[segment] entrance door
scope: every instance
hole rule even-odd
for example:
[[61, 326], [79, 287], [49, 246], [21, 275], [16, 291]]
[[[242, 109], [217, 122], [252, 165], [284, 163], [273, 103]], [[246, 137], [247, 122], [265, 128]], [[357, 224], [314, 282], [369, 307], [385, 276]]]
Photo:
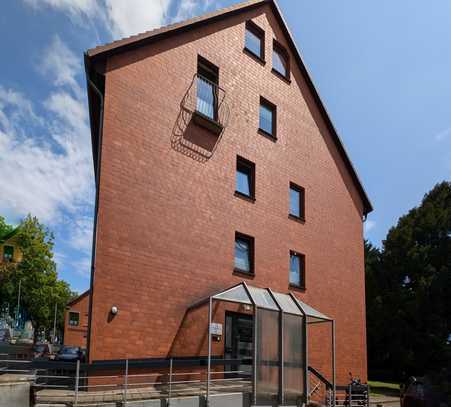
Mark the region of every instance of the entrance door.
[[231, 377], [236, 377], [251, 376], [252, 372], [253, 346], [253, 317], [250, 315], [226, 312], [225, 341], [225, 347], [224, 354], [226, 359], [238, 359], [238, 361], [225, 365], [225, 371], [242, 372], [240, 373], [232, 373], [226, 376]]

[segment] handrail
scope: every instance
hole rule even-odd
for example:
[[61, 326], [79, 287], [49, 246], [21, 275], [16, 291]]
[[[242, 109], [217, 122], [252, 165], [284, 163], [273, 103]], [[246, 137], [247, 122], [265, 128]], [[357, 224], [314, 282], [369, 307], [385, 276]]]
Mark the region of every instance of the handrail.
[[322, 382], [323, 382], [326, 387], [326, 389], [332, 389], [333, 386], [331, 382], [330, 382], [318, 371], [314, 368], [310, 366], [308, 366], [308, 371], [310, 372]]

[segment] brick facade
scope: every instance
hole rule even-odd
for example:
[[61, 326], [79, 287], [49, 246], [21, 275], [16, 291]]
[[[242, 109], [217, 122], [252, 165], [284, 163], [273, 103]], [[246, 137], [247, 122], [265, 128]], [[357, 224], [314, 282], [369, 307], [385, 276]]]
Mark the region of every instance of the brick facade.
[[[336, 319], [338, 383], [347, 383], [349, 371], [365, 380], [367, 376], [363, 240], [362, 220], [364, 205], [355, 183], [333, 139], [303, 74], [297, 65], [284, 33], [269, 4], [258, 7], [110, 57], [106, 60], [104, 121], [98, 215], [96, 260], [93, 286], [90, 344], [90, 360], [165, 357], [170, 353], [188, 306], [201, 298], [244, 280], [250, 284], [283, 292], [292, 292], [303, 301]], [[219, 84], [225, 91], [231, 113], [229, 123], [210, 158], [176, 147], [181, 102], [196, 72], [198, 54], [219, 67]], [[255, 237], [255, 277], [249, 278], [234, 273], [234, 237], [236, 231]], [[310, 364], [326, 375], [330, 371], [330, 327], [314, 326], [309, 334]], [[251, 161], [256, 165], [256, 201], [250, 202], [234, 195], [237, 154]], [[250, 18], [265, 31], [265, 65], [243, 52], [245, 23]], [[258, 133], [260, 96], [277, 106], [277, 142]], [[289, 253], [291, 249], [306, 255], [306, 290], [296, 290], [289, 287]], [[288, 50], [291, 63], [291, 83], [283, 80], [271, 71], [273, 37]], [[290, 181], [305, 188], [306, 220], [302, 223], [288, 218]], [[214, 136], [202, 134], [203, 145], [215, 144]], [[116, 316], [109, 314], [113, 304], [119, 310]], [[192, 133], [199, 134], [204, 131], [189, 127]], [[220, 344], [215, 344], [215, 352], [222, 352]]]
[[[89, 304], [89, 292], [85, 292], [67, 305], [65, 313], [64, 334], [64, 346], [77, 346], [83, 348], [87, 347], [88, 314]], [[79, 324], [76, 326], [69, 324], [69, 312], [79, 313]]]

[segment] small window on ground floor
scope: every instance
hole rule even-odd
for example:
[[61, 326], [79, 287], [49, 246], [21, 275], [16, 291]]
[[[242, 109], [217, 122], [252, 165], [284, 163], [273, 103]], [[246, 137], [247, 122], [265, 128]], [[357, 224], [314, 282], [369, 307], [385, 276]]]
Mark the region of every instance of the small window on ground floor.
[[80, 321], [80, 317], [78, 312], [69, 312], [69, 325], [72, 326], [78, 326]]
[[3, 249], [3, 259], [8, 262], [13, 260], [14, 256], [14, 247], [12, 246], [5, 245]]

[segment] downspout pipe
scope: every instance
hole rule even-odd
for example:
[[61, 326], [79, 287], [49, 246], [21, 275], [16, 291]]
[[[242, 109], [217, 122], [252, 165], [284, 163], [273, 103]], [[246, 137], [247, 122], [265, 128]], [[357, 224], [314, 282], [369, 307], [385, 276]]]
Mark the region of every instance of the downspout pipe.
[[100, 103], [99, 124], [97, 138], [98, 138], [97, 157], [97, 164], [95, 167], [95, 202], [94, 211], [93, 234], [92, 244], [91, 267], [90, 285], [89, 308], [87, 344], [87, 356], [88, 364], [90, 361], [91, 326], [92, 318], [93, 289], [95, 274], [96, 255], [97, 237], [97, 231], [99, 200], [100, 169], [101, 167], [101, 155], [103, 131], [104, 107], [104, 95], [97, 87], [90, 77], [90, 60], [85, 52], [85, 68], [88, 88], [92, 89], [99, 99]]

